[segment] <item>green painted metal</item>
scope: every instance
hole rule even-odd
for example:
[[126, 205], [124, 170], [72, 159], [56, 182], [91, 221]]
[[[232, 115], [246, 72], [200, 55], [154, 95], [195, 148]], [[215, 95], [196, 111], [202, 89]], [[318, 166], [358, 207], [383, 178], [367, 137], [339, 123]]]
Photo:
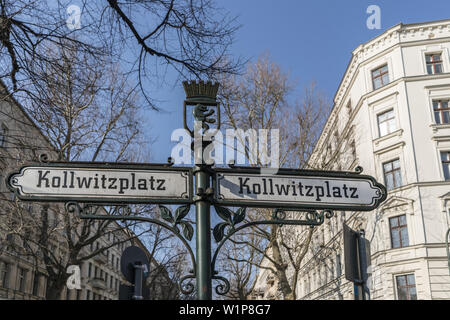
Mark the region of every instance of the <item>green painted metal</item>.
[[[189, 242], [193, 236], [190, 233], [185, 231], [184, 224], [190, 223], [182, 220], [183, 217], [175, 215], [173, 219], [166, 217], [165, 219], [163, 212], [161, 215], [163, 219], [171, 223], [170, 225], [160, 220], [151, 218], [136, 216], [132, 216], [130, 208], [126, 206], [122, 207], [116, 207], [118, 214], [108, 215], [104, 215], [96, 214], [101, 204], [85, 204], [82, 206], [76, 202], [67, 202], [65, 206], [67, 212], [77, 214], [82, 219], [111, 220], [122, 221], [126, 220], [133, 221], [140, 221], [155, 224], [164, 228], [172, 232], [183, 244], [190, 256], [192, 265], [191, 274], [183, 276], [178, 283], [180, 291], [185, 294], [191, 294], [195, 288], [190, 282], [183, 286], [183, 281], [190, 279], [195, 279], [196, 277], [195, 269], [196, 265], [196, 259]], [[178, 228], [178, 225], [182, 225], [183, 236]], [[163, 206], [159, 206], [168, 210], [171, 211]]]
[[325, 210], [318, 212], [314, 210], [288, 210], [305, 214], [305, 218], [301, 220], [297, 219], [286, 219], [286, 212], [282, 209], [272, 209], [272, 220], [253, 221], [245, 223], [237, 227], [235, 226], [245, 220], [245, 208], [239, 208], [235, 213], [227, 208], [215, 205], [216, 211], [220, 218], [225, 221], [215, 226], [213, 233], [214, 233], [214, 237], [218, 245], [214, 253], [211, 264], [211, 269], [213, 272], [213, 279], [224, 282], [215, 288], [216, 293], [220, 295], [224, 295], [229, 291], [230, 285], [226, 278], [216, 276], [219, 273], [215, 270], [215, 266], [218, 255], [225, 242], [231, 238], [235, 234], [244, 229], [257, 225], [304, 225], [312, 227], [322, 225], [325, 218], [331, 219], [334, 215], [333, 211], [329, 210]]
[[203, 170], [202, 166], [198, 166], [195, 175], [197, 195], [195, 199], [196, 217], [196, 225], [197, 229], [196, 238], [197, 266], [196, 267], [198, 300], [208, 300], [212, 299], [211, 268], [211, 233], [210, 210], [210, 204], [205, 197], [204, 189], [205, 190], [209, 189], [209, 182], [210, 178], [208, 173]]
[[[187, 96], [183, 108], [185, 129], [189, 131], [194, 140], [194, 157], [196, 164], [194, 169], [195, 181], [195, 194], [194, 200], [196, 211], [196, 241], [197, 263], [196, 267], [197, 293], [197, 299], [202, 300], [212, 300], [211, 237], [210, 199], [206, 191], [210, 191], [211, 167], [203, 163], [203, 154], [204, 150], [210, 142], [200, 141], [199, 147], [197, 144], [199, 137], [203, 136], [205, 130], [211, 129], [207, 123], [217, 123], [217, 131], [220, 127], [220, 111], [219, 104], [216, 100], [216, 96], [218, 88], [218, 82], [214, 85], [210, 82], [205, 83], [202, 81], [198, 82], [182, 82]], [[186, 120], [186, 106], [194, 105], [192, 112], [195, 121], [202, 123], [199, 128], [194, 127], [193, 131], [189, 130]], [[211, 118], [215, 111], [214, 109], [209, 109], [210, 106], [215, 106], [217, 119]]]

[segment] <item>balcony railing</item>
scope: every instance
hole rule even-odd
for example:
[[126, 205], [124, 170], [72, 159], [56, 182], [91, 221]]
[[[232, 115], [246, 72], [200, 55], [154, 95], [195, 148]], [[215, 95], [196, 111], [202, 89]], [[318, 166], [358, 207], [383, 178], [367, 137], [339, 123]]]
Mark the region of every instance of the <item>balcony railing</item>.
[[95, 261], [100, 264], [107, 264], [108, 260], [105, 254], [101, 253], [98, 254], [93, 257], [94, 261]]
[[106, 288], [106, 284], [104, 279], [100, 278], [94, 278], [90, 280], [90, 282], [91, 286], [96, 289], [105, 290]]

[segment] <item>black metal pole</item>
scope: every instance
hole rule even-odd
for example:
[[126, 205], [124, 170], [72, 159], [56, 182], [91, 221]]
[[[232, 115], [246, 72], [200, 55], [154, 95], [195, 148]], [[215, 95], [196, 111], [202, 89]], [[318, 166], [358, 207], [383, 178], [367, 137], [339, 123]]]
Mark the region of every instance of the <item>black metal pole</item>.
[[362, 299], [362, 300], [366, 300], [366, 292], [367, 272], [367, 267], [368, 269], [367, 262], [365, 238], [365, 234], [364, 230], [360, 230], [358, 234], [358, 249], [359, 263], [360, 285], [360, 295]]
[[133, 300], [143, 300], [142, 292], [143, 280], [143, 272], [144, 264], [143, 266], [141, 262], [137, 262], [133, 265], [134, 269], [134, 293], [132, 297]]

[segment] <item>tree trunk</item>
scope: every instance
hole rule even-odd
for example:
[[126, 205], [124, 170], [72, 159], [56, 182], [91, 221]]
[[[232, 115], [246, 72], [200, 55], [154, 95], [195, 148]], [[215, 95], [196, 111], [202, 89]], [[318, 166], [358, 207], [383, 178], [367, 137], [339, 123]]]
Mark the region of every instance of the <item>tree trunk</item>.
[[49, 278], [47, 282], [46, 295], [46, 299], [49, 300], [63, 300], [62, 295], [65, 285], [66, 285], [67, 277], [63, 276], [61, 276], [56, 279], [50, 280]]
[[275, 267], [277, 272], [276, 273], [280, 288], [285, 300], [294, 300], [295, 298], [294, 292], [293, 292], [286, 275], [286, 266], [283, 262], [279, 246], [276, 239], [272, 244], [272, 249], [273, 259], [278, 263]]

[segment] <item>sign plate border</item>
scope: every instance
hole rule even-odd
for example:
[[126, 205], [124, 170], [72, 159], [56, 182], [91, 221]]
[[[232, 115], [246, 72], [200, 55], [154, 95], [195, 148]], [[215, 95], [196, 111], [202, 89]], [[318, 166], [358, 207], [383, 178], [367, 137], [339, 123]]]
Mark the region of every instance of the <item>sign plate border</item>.
[[215, 168], [215, 172], [213, 176], [214, 196], [214, 203], [220, 205], [237, 207], [241, 206], [245, 207], [262, 208], [298, 209], [324, 209], [358, 211], [371, 211], [377, 208], [387, 197], [387, 191], [384, 185], [376, 181], [374, 177], [353, 172], [341, 171], [329, 171], [279, 168], [274, 177], [281, 176], [315, 177], [320, 178], [337, 178], [370, 181], [374, 187], [380, 188], [381, 193], [381, 197], [377, 198], [373, 205], [342, 205], [322, 204], [281, 203], [257, 200], [232, 200], [220, 199], [220, 187], [219, 182], [220, 178], [219, 174], [244, 174], [261, 175], [261, 168], [243, 167], [234, 167], [230, 168]]
[[[107, 203], [114, 204], [193, 204], [193, 169], [190, 167], [173, 167], [167, 164], [130, 163], [94, 162], [86, 162], [80, 161], [78, 162], [51, 162], [45, 163], [35, 162], [23, 166], [17, 171], [10, 173], [6, 178], [6, 184], [9, 190], [13, 192], [20, 200], [27, 201], [50, 202], [69, 202], [74, 201], [78, 202], [103, 204]], [[14, 187], [10, 182], [13, 176], [22, 174], [24, 170], [32, 167], [74, 169], [98, 169], [100, 170], [109, 169], [143, 171], [162, 171], [183, 172], [187, 172], [188, 196], [184, 199], [171, 199], [167, 198], [157, 199], [146, 198], [134, 199], [126, 199], [126, 197], [118, 198], [70, 196], [64, 197], [24, 195], [19, 193], [18, 187]]]

